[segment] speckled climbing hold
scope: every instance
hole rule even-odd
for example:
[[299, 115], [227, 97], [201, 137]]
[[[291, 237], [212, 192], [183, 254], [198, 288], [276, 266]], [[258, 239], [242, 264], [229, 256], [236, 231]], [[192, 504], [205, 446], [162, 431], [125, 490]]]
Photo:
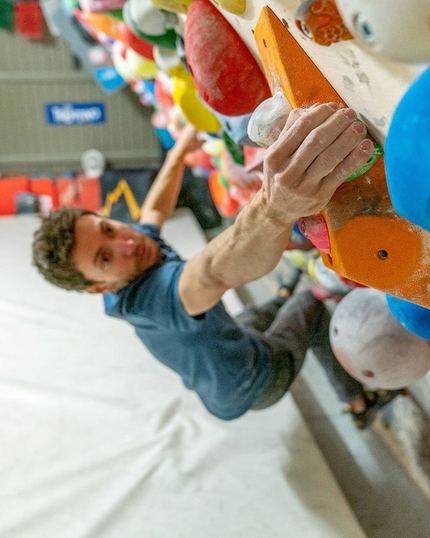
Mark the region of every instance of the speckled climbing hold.
[[337, 8], [335, 0], [305, 0], [299, 7], [295, 15], [295, 19], [296, 25], [303, 34], [310, 39], [323, 46], [327, 46], [340, 41], [354, 38], [344, 23]]
[[248, 126], [248, 135], [252, 141], [262, 147], [267, 148], [277, 140], [287, 120], [288, 116], [292, 109], [292, 107], [284, 95], [281, 91], [277, 91], [274, 95], [260, 104], [254, 111], [250, 119]]
[[425, 375], [430, 370], [430, 347], [427, 341], [406, 329], [402, 325], [391, 313], [388, 307], [385, 294], [374, 289], [354, 289], [342, 299], [333, 314], [330, 326], [330, 341], [334, 354], [345, 370], [352, 376], [371, 389], [399, 389], [408, 385]]

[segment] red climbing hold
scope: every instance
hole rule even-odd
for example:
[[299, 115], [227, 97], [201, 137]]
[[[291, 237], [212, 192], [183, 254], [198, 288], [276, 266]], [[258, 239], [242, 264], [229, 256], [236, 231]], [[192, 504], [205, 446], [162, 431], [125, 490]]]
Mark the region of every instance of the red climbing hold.
[[237, 116], [251, 113], [263, 101], [272, 96], [264, 75], [255, 59], [241, 38], [225, 18], [209, 0], [193, 0], [188, 10], [184, 36], [186, 58], [192, 74], [199, 95], [212, 109], [221, 114], [229, 116]]

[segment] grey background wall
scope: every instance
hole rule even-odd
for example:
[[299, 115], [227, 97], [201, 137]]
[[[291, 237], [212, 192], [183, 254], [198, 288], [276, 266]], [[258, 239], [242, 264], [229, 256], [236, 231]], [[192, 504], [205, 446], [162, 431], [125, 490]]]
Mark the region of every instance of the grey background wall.
[[[158, 166], [160, 155], [160, 147], [150, 122], [151, 109], [142, 106], [128, 86], [114, 94], [107, 94], [101, 90], [93, 78], [82, 69], [76, 68], [71, 51], [61, 38], [46, 37], [43, 42], [30, 41], [15, 34], [0, 30], [0, 172], [3, 176], [44, 171], [55, 175], [69, 169], [80, 171], [79, 158], [86, 149], [94, 148], [103, 152], [109, 162], [118, 167], [147, 167]], [[47, 124], [45, 117], [45, 103], [64, 102], [101, 102], [105, 104], [106, 122], [102, 124], [62, 126]]]

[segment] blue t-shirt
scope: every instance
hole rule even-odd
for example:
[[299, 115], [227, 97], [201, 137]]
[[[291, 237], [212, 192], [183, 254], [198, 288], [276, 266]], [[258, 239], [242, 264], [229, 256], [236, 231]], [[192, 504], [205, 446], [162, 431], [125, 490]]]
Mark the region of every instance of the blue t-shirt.
[[192, 317], [185, 310], [178, 294], [178, 282], [185, 263], [159, 236], [159, 228], [153, 225], [135, 225], [135, 229], [159, 242], [164, 260], [135, 279], [116, 294], [104, 294], [106, 314], [128, 321], [135, 327], [136, 333], [151, 353], [164, 364], [178, 373], [186, 387], [197, 392], [207, 409], [216, 416], [225, 420], [237, 418], [248, 410], [256, 401], [271, 380], [270, 353], [267, 347], [255, 334], [237, 325], [220, 302], [201, 316]]

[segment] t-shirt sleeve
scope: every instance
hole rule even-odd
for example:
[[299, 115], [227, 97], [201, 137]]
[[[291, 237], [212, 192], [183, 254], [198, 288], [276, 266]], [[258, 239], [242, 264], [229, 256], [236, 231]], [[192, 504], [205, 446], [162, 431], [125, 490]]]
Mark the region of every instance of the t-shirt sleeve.
[[188, 331], [198, 326], [200, 320], [192, 317], [186, 311], [179, 296], [178, 285], [185, 261], [180, 260], [169, 262], [158, 268], [148, 275], [145, 281], [132, 286], [124, 300], [124, 312], [127, 318], [133, 325], [138, 326], [145, 323], [145, 319], [150, 319], [154, 323], [173, 329], [181, 331]]
[[134, 228], [141, 233], [142, 233], [149, 236], [150, 237], [155, 240], [159, 240], [160, 238], [160, 234], [161, 230], [160, 227], [154, 224], [140, 223], [132, 225]]

